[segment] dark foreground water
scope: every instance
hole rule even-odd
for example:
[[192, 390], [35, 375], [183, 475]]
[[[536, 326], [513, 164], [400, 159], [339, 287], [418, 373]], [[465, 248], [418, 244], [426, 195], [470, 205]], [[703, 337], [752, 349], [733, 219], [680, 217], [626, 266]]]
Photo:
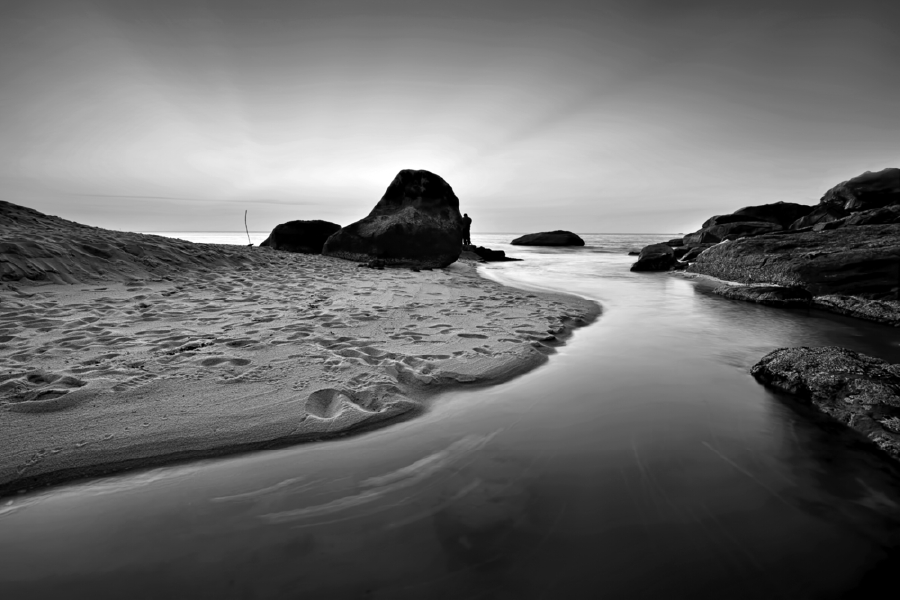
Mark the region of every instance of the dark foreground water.
[[900, 476], [897, 469], [854, 435], [767, 391], [750, 377], [749, 368], [769, 350], [788, 345], [841, 345], [900, 363], [900, 336], [896, 329], [817, 312], [782, 311], [711, 296], [712, 284], [669, 274], [631, 274], [623, 250], [661, 237], [588, 236], [589, 248], [566, 250], [516, 248], [499, 244], [512, 236], [476, 236], [475, 240], [529, 260], [484, 267], [483, 274], [511, 284], [569, 290], [601, 301], [605, 312], [597, 323], [579, 331], [545, 366], [510, 383], [489, 389], [443, 395], [423, 417], [350, 438], [130, 474], [21, 496], [0, 509], [0, 597], [11, 598], [845, 598], [894, 577], [893, 558], [900, 549]]

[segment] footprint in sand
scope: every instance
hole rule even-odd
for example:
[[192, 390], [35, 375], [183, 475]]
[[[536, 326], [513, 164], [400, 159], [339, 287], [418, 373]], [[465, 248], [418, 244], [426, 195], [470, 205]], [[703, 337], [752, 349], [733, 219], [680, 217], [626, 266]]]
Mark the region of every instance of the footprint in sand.
[[314, 391], [307, 399], [305, 409], [307, 413], [316, 417], [326, 419], [334, 418], [340, 411], [344, 402], [352, 402], [352, 399], [343, 391], [331, 388]]
[[233, 348], [241, 348], [253, 345], [258, 343], [258, 341], [253, 339], [245, 338], [241, 338], [239, 339], [235, 339], [225, 342], [225, 346]]
[[225, 363], [235, 366], [245, 366], [251, 363], [249, 359], [225, 357], [212, 357], [198, 361], [201, 366], [208, 367], [217, 366]]
[[75, 393], [80, 388], [84, 388], [88, 383], [70, 375], [60, 375], [41, 370], [37, 370], [7, 378], [0, 386], [0, 402], [8, 405], [10, 410], [17, 412], [52, 412], [73, 406], [87, 398], [91, 392], [86, 395], [82, 392]]

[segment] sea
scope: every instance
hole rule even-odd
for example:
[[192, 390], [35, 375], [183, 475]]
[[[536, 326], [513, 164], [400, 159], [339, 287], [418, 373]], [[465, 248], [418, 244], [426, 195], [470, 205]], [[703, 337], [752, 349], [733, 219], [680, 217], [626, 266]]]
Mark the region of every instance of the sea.
[[[423, 415], [351, 437], [116, 475], [27, 493], [0, 507], [0, 589], [4, 598], [250, 598], [785, 599], [868, 597], [887, 581], [894, 590], [900, 550], [900, 469], [860, 436], [836, 424], [795, 398], [774, 393], [753, 380], [749, 368], [768, 352], [786, 346], [841, 346], [900, 363], [900, 334], [897, 329], [815, 310], [770, 308], [714, 296], [715, 281], [679, 273], [631, 273], [632, 251], [675, 234], [584, 234], [584, 248], [512, 247], [513, 233], [473, 234], [473, 241], [523, 261], [480, 265], [479, 274], [511, 287], [571, 293], [600, 302], [604, 311], [596, 322], [579, 330], [542, 366], [507, 383], [487, 388], [448, 392], [432, 400]], [[247, 233], [159, 233], [196, 242], [247, 245]], [[250, 241], [257, 245], [268, 233], [250, 232]]]

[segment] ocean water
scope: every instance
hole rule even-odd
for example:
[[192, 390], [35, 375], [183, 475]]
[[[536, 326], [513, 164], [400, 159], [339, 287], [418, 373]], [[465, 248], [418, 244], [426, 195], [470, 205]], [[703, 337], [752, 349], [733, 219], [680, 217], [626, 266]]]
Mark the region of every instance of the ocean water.
[[[714, 296], [711, 282], [670, 273], [631, 273], [629, 251], [672, 235], [585, 235], [586, 248], [526, 248], [507, 245], [516, 234], [473, 235], [473, 241], [525, 260], [481, 266], [480, 274], [510, 286], [571, 292], [601, 302], [604, 312], [596, 323], [580, 330], [543, 366], [502, 386], [440, 395], [421, 417], [352, 437], [221, 459], [201, 461], [64, 486], [18, 497], [0, 510], [0, 590], [9, 598], [594, 598], [840, 598], [872, 594], [875, 585], [895, 576], [900, 540], [900, 470], [862, 440], [790, 398], [771, 393], [750, 377], [749, 368], [767, 352], [782, 346], [840, 345], [900, 363], [900, 334], [893, 328], [816, 311], [773, 309]], [[181, 233], [189, 240], [242, 243], [238, 234], [205, 240]]]

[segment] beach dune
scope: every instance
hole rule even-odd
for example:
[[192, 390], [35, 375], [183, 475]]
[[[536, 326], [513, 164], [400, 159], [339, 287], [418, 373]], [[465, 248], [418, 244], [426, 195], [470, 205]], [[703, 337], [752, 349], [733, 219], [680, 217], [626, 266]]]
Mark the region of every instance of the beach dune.
[[572, 296], [528, 292], [503, 286], [478, 276], [474, 262], [462, 261], [440, 270], [365, 269], [350, 261], [325, 256], [287, 253], [264, 248], [201, 244], [155, 236], [93, 228], [4, 202], [0, 204], [0, 463], [0, 494], [37, 485], [140, 466], [331, 437], [415, 415], [437, 393], [462, 386], [481, 386], [505, 381], [542, 363], [574, 328], [592, 322], [600, 312], [595, 303]]

